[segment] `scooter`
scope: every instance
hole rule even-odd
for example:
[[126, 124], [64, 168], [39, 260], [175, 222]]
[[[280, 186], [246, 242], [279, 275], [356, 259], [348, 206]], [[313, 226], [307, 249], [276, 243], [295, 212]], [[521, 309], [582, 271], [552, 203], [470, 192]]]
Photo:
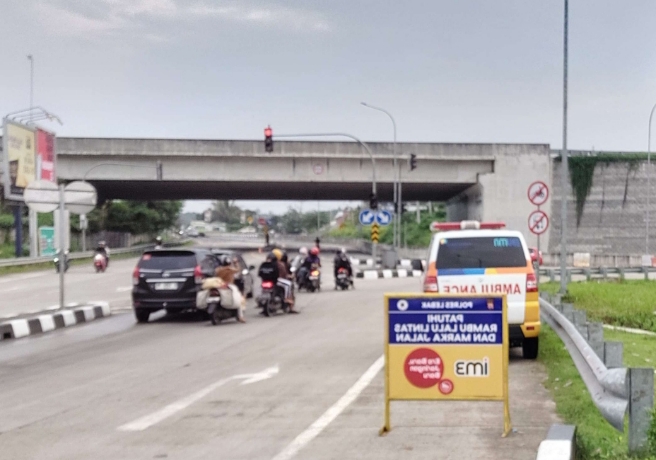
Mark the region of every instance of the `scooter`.
[[[69, 252], [70, 251], [65, 251], [64, 256], [64, 272], [67, 272], [69, 268], [70, 264], [68, 256]], [[55, 266], [56, 272], [59, 273], [60, 271], [60, 259], [58, 255], [54, 257], [53, 262]]]
[[286, 313], [289, 311], [289, 307], [283, 298], [281, 290], [278, 287], [273, 281], [262, 281], [261, 286], [261, 293], [258, 297], [257, 302], [258, 308], [261, 308], [264, 315], [270, 317], [280, 310]]
[[104, 272], [106, 270], [107, 266], [107, 262], [106, 257], [99, 253], [97, 253], [94, 257], [93, 264], [96, 271], [96, 273]]
[[221, 297], [219, 289], [211, 289], [207, 301], [207, 312], [213, 325], [217, 325], [223, 321], [231, 318], [238, 319], [239, 316], [238, 309], [232, 309], [224, 308], [221, 304]]
[[348, 290], [351, 285], [352, 287], [352, 282], [350, 277], [346, 268], [342, 267], [338, 269], [337, 276], [335, 282], [335, 290], [339, 289], [344, 290]]

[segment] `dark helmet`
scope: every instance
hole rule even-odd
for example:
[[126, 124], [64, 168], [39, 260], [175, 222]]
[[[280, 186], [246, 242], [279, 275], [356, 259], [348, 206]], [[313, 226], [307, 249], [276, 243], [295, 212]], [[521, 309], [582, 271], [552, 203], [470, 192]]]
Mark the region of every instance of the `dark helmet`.
[[266, 260], [268, 262], [272, 262], [277, 261], [277, 259], [276, 255], [272, 252], [271, 252], [267, 255]]
[[229, 256], [225, 255], [221, 255], [218, 259], [221, 266], [227, 266], [231, 265], [231, 260]]
[[281, 257], [280, 261], [284, 263], [287, 263], [288, 261], [288, 256], [287, 252], [283, 251], [282, 257]]

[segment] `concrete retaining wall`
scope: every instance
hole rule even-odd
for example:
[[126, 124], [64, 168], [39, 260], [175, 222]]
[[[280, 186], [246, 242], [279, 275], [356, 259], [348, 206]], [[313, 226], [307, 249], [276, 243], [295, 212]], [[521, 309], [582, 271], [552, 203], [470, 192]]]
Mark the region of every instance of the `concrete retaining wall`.
[[[645, 250], [645, 212], [647, 208], [647, 163], [643, 161], [632, 167], [628, 162], [623, 162], [606, 164], [598, 163], [594, 171], [592, 188], [586, 201], [579, 225], [576, 219], [576, 203], [569, 178], [567, 183], [568, 201], [568, 252], [588, 252], [592, 254], [643, 254]], [[552, 196], [551, 217], [552, 230], [549, 241], [549, 252], [556, 252], [560, 250], [561, 215], [560, 159], [552, 161], [553, 192]], [[651, 252], [656, 252], [656, 197], [652, 196], [650, 206], [652, 223], [650, 232]], [[652, 164], [652, 182], [656, 184], [656, 167]]]

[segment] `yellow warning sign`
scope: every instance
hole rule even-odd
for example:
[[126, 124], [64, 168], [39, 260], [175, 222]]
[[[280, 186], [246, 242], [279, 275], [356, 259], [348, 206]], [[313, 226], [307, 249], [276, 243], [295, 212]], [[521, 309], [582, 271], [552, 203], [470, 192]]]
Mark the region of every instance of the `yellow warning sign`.
[[379, 243], [379, 224], [375, 222], [373, 222], [371, 228], [371, 241], [375, 243]]

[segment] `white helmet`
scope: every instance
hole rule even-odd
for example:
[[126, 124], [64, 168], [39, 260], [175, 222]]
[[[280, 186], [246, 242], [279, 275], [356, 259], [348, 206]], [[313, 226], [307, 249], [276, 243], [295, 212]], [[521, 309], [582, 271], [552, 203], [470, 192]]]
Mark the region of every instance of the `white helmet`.
[[308, 251], [307, 247], [302, 247], [299, 249], [299, 253], [302, 255], [306, 256], [308, 255]]
[[347, 251], [346, 252], [346, 248], [342, 247], [341, 249], [341, 253], [345, 255], [346, 255]]

